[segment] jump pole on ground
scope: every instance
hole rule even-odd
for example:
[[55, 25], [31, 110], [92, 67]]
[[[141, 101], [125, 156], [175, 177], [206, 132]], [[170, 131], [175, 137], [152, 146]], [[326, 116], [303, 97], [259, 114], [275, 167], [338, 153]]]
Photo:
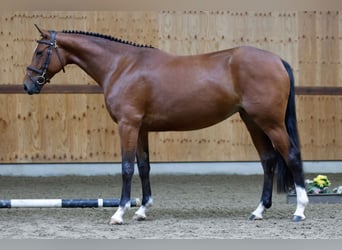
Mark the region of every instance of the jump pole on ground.
[[[121, 199], [11, 199], [9, 200], [0, 200], [0, 208], [85, 208], [118, 207]], [[133, 198], [131, 201], [131, 207], [135, 207], [140, 205], [140, 200], [137, 198]]]

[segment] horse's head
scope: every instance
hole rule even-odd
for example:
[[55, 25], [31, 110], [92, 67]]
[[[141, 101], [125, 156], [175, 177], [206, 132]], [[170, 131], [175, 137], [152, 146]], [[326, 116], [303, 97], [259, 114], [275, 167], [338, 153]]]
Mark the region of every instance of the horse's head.
[[41, 39], [37, 41], [38, 44], [34, 52], [31, 63], [27, 68], [26, 74], [23, 82], [25, 91], [29, 94], [38, 94], [44, 85], [57, 73], [61, 70], [65, 71], [64, 70], [64, 64], [57, 46], [56, 33], [55, 31], [50, 31], [42, 30], [36, 25], [35, 25], [41, 35]]

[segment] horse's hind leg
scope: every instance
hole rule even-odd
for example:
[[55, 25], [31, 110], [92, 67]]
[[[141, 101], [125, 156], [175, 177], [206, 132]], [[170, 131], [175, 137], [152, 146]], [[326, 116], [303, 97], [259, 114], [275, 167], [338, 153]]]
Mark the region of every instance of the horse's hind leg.
[[305, 207], [308, 203], [308, 199], [305, 188], [304, 175], [300, 151], [294, 144], [289, 137], [285, 127], [280, 126], [274, 127], [267, 132], [268, 135], [278, 152], [281, 154], [292, 174], [297, 196], [297, 207], [294, 216], [293, 221], [301, 221], [305, 219], [304, 211]]
[[261, 200], [257, 209], [253, 211], [249, 219], [252, 220], [258, 220], [263, 218], [263, 212], [267, 209], [271, 207], [272, 203], [272, 199], [273, 183], [275, 167], [277, 163], [277, 153], [274, 149], [272, 144], [268, 137], [257, 125], [245, 112], [240, 112], [240, 115], [246, 126], [251, 136], [253, 142], [256, 148], [260, 158], [262, 165], [264, 173], [263, 191], [262, 192]]
[[149, 152], [148, 147], [148, 132], [146, 131], [140, 131], [138, 141], [137, 154], [136, 154], [139, 173], [139, 175], [141, 180], [142, 190], [142, 203], [139, 209], [135, 212], [134, 219], [139, 220], [145, 220], [146, 218], [146, 211], [148, 206], [152, 205], [153, 201], [151, 191], [150, 181], [149, 177], [150, 171]]

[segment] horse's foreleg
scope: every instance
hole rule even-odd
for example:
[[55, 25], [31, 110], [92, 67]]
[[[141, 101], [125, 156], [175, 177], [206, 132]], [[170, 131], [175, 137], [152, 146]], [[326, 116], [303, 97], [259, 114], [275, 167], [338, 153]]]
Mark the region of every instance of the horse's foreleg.
[[152, 205], [153, 201], [152, 198], [150, 182], [149, 176], [150, 172], [149, 152], [148, 147], [148, 132], [146, 131], [140, 131], [138, 140], [137, 155], [137, 161], [140, 179], [141, 179], [142, 191], [142, 204], [139, 209], [135, 212], [134, 219], [139, 220], [145, 220], [146, 218], [146, 211], [148, 206]]
[[122, 162], [122, 189], [120, 202], [119, 207], [113, 216], [111, 217], [110, 224], [123, 224], [123, 217], [126, 210], [130, 208], [131, 203], [130, 199], [131, 195], [131, 185], [132, 177], [134, 173], [134, 167], [136, 151], [137, 142], [138, 134], [139, 129], [133, 126], [126, 124], [119, 124], [119, 131], [121, 140]]

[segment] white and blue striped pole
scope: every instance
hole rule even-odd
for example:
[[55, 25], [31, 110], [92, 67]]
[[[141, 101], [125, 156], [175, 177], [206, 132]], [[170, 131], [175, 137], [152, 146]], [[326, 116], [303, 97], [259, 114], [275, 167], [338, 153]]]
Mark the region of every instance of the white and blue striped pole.
[[[0, 200], [0, 208], [84, 208], [105, 207], [118, 207], [121, 199], [11, 199], [9, 200]], [[140, 200], [137, 198], [133, 198], [131, 201], [131, 207], [135, 207], [140, 205]]]

